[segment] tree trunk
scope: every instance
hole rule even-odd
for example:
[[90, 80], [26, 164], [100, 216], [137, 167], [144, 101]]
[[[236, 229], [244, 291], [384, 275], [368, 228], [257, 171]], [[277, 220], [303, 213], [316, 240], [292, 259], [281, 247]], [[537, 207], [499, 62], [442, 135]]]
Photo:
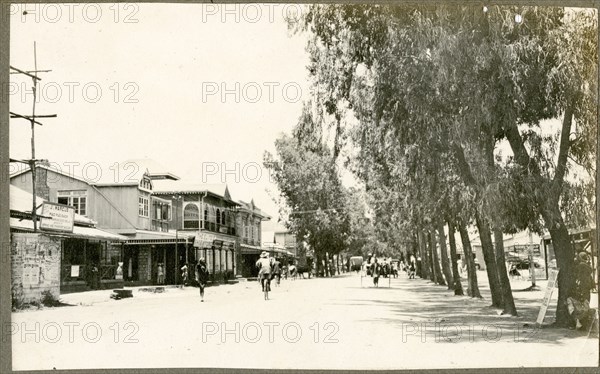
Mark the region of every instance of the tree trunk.
[[319, 277], [320, 275], [321, 274], [325, 274], [321, 272], [321, 271], [323, 267], [322, 260], [322, 255], [318, 252], [315, 250], [316, 269], [316, 277]]
[[448, 288], [450, 290], [454, 289], [454, 283], [452, 274], [449, 262], [446, 244], [446, 240], [443, 223], [439, 220], [437, 223], [437, 230], [439, 238], [440, 249], [441, 255], [442, 268], [444, 276], [447, 282]]
[[433, 263], [433, 254], [431, 250], [431, 247], [429, 238], [428, 233], [424, 233], [423, 236], [424, 245], [427, 258], [429, 277], [430, 281], [436, 283], [436, 278], [435, 269]]
[[515, 306], [510, 283], [506, 266], [503, 242], [503, 234], [501, 228], [494, 228], [493, 233], [494, 231], [495, 250], [497, 270], [503, 297], [503, 314], [509, 314], [513, 316], [517, 316], [517, 311]]
[[458, 260], [456, 252], [455, 232], [455, 228], [452, 222], [449, 220], [448, 222], [449, 236], [450, 256], [451, 266], [453, 274], [453, 278], [454, 294], [460, 296], [464, 295], [463, 288], [462, 289], [461, 279], [458, 267]]
[[558, 210], [558, 204], [556, 204], [553, 217], [542, 211], [542, 216], [546, 222], [550, 222], [550, 233], [557, 261], [557, 266], [559, 270], [558, 277], [558, 289], [559, 287], [556, 315], [556, 325], [563, 327], [572, 327], [575, 322], [568, 312], [567, 305], [567, 298], [574, 296], [574, 272], [575, 268], [574, 263], [575, 251], [572, 245], [568, 231]]
[[423, 235], [423, 234], [420, 229], [418, 232], [419, 252], [419, 253], [421, 260], [421, 265], [420, 267], [421, 273], [420, 275], [422, 279], [428, 278], [429, 277], [427, 252], [425, 249], [425, 245]]
[[498, 272], [496, 264], [490, 229], [488, 223], [484, 221], [478, 212], [475, 213], [477, 227], [479, 232], [487, 275], [491, 292], [492, 306], [498, 308], [503, 308], [502, 292], [498, 276]]
[[462, 220], [458, 224], [458, 228], [460, 233], [461, 239], [463, 246], [464, 257], [467, 265], [468, 281], [468, 285], [467, 294], [472, 297], [482, 298], [478, 286], [477, 277], [473, 255], [471, 245], [466, 227], [466, 226]]
[[440, 263], [437, 249], [436, 240], [435, 230], [433, 228], [430, 233], [428, 233], [429, 236], [430, 250], [432, 254], [432, 258], [434, 273], [435, 282], [440, 285], [446, 285], [440, 266]]
[[428, 266], [429, 278], [432, 282], [436, 283], [436, 275], [433, 260], [433, 254], [431, 250], [431, 247], [429, 237], [427, 232], [426, 231], [423, 235], [424, 245], [426, 253]]
[[563, 327], [573, 327], [574, 321], [568, 313], [566, 301], [568, 297], [572, 296], [574, 291], [574, 281], [573, 277], [574, 263], [574, 249], [571, 243], [569, 234], [562, 218], [559, 206], [559, 201], [562, 190], [562, 186], [567, 168], [567, 162], [570, 145], [569, 136], [570, 138], [575, 101], [575, 95], [570, 95], [571, 101], [566, 106], [561, 129], [561, 138], [554, 178], [550, 182], [547, 177], [543, 177], [537, 160], [531, 158], [525, 146], [525, 142], [520, 133], [516, 121], [503, 123], [506, 137], [513, 152], [515, 161], [528, 172], [540, 189], [550, 186], [549, 190], [534, 195], [541, 208], [541, 213], [546, 227], [550, 233], [555, 251], [559, 271], [558, 278], [558, 299], [556, 313], [556, 325]]

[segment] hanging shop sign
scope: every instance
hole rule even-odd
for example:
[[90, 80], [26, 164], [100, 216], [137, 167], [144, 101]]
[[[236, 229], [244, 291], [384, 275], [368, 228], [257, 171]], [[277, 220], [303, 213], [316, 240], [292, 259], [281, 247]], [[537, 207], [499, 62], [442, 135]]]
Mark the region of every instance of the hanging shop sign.
[[74, 208], [60, 204], [44, 202], [42, 208], [42, 217], [40, 225], [40, 228], [44, 230], [48, 230], [72, 233], [74, 224]]
[[216, 235], [202, 231], [199, 231], [194, 237], [193, 247], [202, 248], [210, 247], [216, 239]]

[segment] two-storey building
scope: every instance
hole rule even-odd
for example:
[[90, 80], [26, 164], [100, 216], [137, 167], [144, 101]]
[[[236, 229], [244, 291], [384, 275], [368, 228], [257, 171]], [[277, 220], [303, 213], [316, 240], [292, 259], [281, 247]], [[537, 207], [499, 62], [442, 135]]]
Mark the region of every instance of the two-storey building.
[[236, 217], [240, 205], [232, 200], [227, 185], [223, 184], [213, 185], [164, 179], [154, 181], [154, 195], [169, 202], [173, 208], [173, 215], [169, 217], [169, 225], [177, 228], [179, 235], [194, 236], [193, 248], [189, 248], [180, 263], [188, 263], [189, 277], [193, 274], [193, 265], [201, 256], [206, 259], [211, 278], [215, 281], [225, 281], [235, 277], [237, 262], [235, 258], [237, 243]]
[[[50, 201], [72, 206], [77, 214], [94, 220], [101, 229], [126, 237], [120, 261], [124, 263], [123, 276], [125, 283], [130, 285], [158, 283], [159, 266], [164, 276], [164, 283], [177, 283], [180, 279], [179, 264], [183, 257], [177, 251], [191, 246], [194, 238], [184, 235], [176, 235], [174, 228], [169, 226], [172, 209], [170, 200], [153, 195], [153, 180], [176, 180], [180, 178], [168, 173], [155, 170], [151, 173], [142, 161], [130, 160], [84, 175], [73, 172], [66, 172], [57, 167], [46, 165], [38, 165], [36, 169], [36, 194]], [[28, 167], [24, 167], [11, 174], [11, 184], [31, 192], [32, 188], [32, 174]]]
[[23, 302], [40, 301], [43, 297], [43, 292], [50, 292], [55, 298], [61, 293], [94, 289], [120, 287], [124, 284], [118, 268], [122, 273], [123, 243], [126, 238], [97, 228], [97, 222], [74, 212], [73, 208], [64, 204], [52, 203], [47, 199], [37, 196], [36, 222], [34, 227], [32, 208], [33, 194], [11, 184], [10, 191], [11, 265], [12, 264], [11, 282], [13, 293], [13, 302]]
[[[261, 251], [261, 221], [271, 219], [251, 202], [234, 202], [226, 185], [209, 185], [182, 181], [152, 160], [132, 160], [114, 164], [91, 177], [67, 173], [47, 165], [39, 165], [36, 170], [36, 194], [50, 201], [72, 206], [76, 214], [93, 219], [100, 228], [126, 238], [118, 261], [123, 263], [123, 278], [126, 285], [159, 284], [179, 284], [183, 281], [181, 267], [188, 264], [188, 280], [193, 276], [193, 265], [200, 256], [206, 258], [213, 281], [223, 281], [239, 275], [254, 273], [252, 266]], [[31, 170], [24, 168], [11, 174], [11, 183], [31, 192]]]
[[240, 250], [239, 253], [239, 274], [245, 277], [253, 277], [257, 275], [257, 270], [255, 264], [261, 253], [264, 249], [262, 245], [262, 221], [268, 221], [271, 217], [262, 211], [255, 205], [253, 200], [249, 202], [239, 201], [240, 206], [237, 221], [237, 225], [239, 233]]

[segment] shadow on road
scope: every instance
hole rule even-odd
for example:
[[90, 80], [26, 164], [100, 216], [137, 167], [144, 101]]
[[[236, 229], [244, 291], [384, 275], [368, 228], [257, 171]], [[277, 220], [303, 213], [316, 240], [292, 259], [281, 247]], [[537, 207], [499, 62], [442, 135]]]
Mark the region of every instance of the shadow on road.
[[[532, 294], [527, 295], [519, 294], [513, 295], [519, 316], [501, 315], [501, 310], [495, 308], [490, 305], [491, 300], [487, 284], [480, 285], [480, 290], [484, 298], [478, 299], [465, 296], [456, 296], [445, 286], [436, 285], [426, 280], [418, 279], [399, 279], [392, 281], [392, 288], [387, 288], [387, 280], [384, 280], [386, 287], [375, 287], [370, 284], [361, 286], [350, 286], [345, 288], [356, 294], [356, 298], [336, 300], [335, 305], [351, 307], [355, 306], [368, 307], [373, 306], [373, 313], [360, 321], [367, 323], [382, 323], [393, 328], [400, 329], [402, 334], [405, 330], [426, 329], [428, 333], [456, 331], [457, 326], [461, 326], [462, 330], [471, 329], [475, 339], [486, 340], [492, 343], [499, 335], [517, 342], [532, 342], [551, 345], [564, 345], [564, 339], [583, 337], [587, 336], [587, 331], [572, 330], [544, 325], [538, 329], [535, 324], [544, 291], [538, 292], [539, 298]], [[554, 320], [556, 300], [554, 299], [547, 311], [545, 319], [546, 323]], [[388, 309], [389, 313], [375, 313], [383, 307]]]

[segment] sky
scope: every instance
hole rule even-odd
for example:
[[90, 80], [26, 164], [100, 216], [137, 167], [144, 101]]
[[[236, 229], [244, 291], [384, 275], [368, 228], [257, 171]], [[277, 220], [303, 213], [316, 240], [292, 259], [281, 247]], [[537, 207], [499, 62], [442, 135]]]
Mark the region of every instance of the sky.
[[[104, 173], [109, 165], [129, 159], [152, 158], [183, 179], [209, 183], [227, 183], [234, 200], [253, 201], [274, 218], [263, 226], [269, 230], [277, 221], [278, 209], [267, 191], [277, 190], [262, 163], [264, 150], [274, 152], [274, 140], [282, 133], [290, 133], [300, 114], [303, 100], [308, 98], [306, 36], [288, 32], [286, 18], [296, 20], [302, 10], [299, 5], [135, 4], [21, 4], [11, 6], [11, 30], [10, 65], [23, 70], [34, 70], [33, 44], [35, 40], [38, 70], [52, 70], [41, 74], [35, 114], [57, 114], [57, 118], [44, 119], [35, 130], [36, 158], [47, 159], [65, 170], [96, 171], [88, 163], [100, 164]], [[30, 115], [32, 108], [31, 79], [21, 75], [11, 75], [10, 111]], [[31, 157], [31, 129], [27, 121], [12, 119], [10, 130], [10, 158], [25, 159]]]
[[[283, 133], [289, 133], [299, 118], [303, 101], [309, 98], [307, 36], [288, 32], [286, 19], [297, 20], [304, 9], [299, 5], [287, 4], [14, 4], [10, 7], [11, 27], [10, 64], [23, 70], [34, 70], [33, 43], [37, 46], [37, 68], [51, 72], [39, 73], [42, 79], [38, 88], [37, 114], [57, 114], [57, 118], [43, 119], [43, 126], [35, 126], [36, 158], [46, 159], [64, 171], [74, 170], [76, 174], [90, 172], [92, 180], [99, 164], [103, 173], [111, 173], [110, 166], [127, 160], [149, 158], [157, 161], [183, 180], [208, 183], [226, 183], [234, 200], [252, 200], [273, 219], [263, 224], [263, 230], [272, 231], [278, 223], [278, 207], [270, 197], [278, 192], [262, 162], [264, 151], [274, 152], [274, 140]], [[10, 111], [30, 115], [32, 108], [31, 79], [21, 75], [11, 75]], [[10, 157], [18, 159], [31, 158], [29, 123], [20, 119], [12, 119], [10, 127]], [[505, 141], [496, 147], [504, 157], [512, 155]], [[557, 120], [542, 127], [554, 132], [560, 126]], [[347, 171], [343, 176], [346, 185], [356, 184]]]

